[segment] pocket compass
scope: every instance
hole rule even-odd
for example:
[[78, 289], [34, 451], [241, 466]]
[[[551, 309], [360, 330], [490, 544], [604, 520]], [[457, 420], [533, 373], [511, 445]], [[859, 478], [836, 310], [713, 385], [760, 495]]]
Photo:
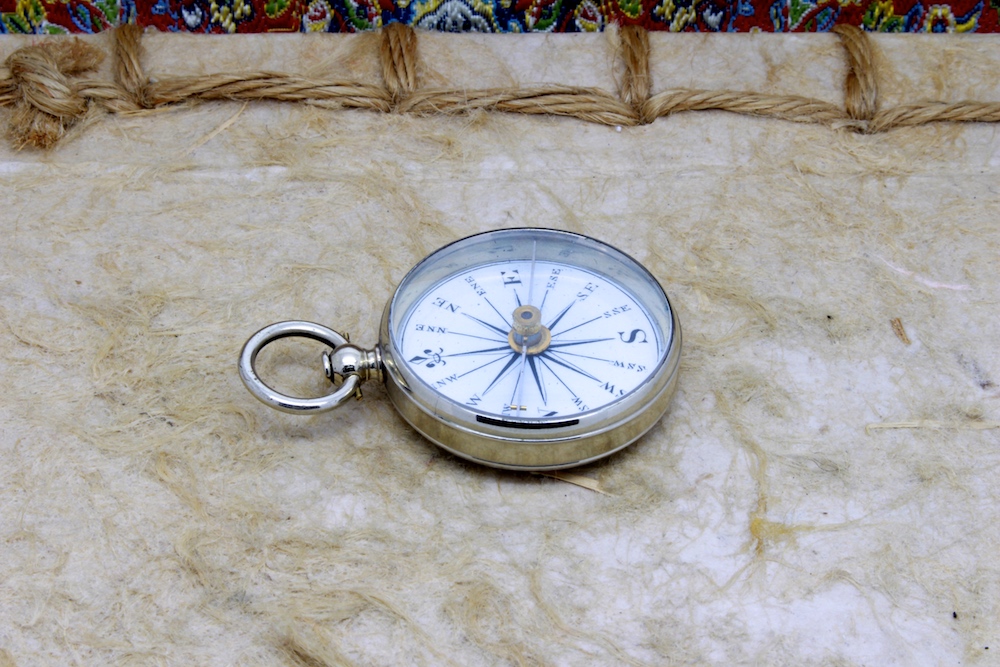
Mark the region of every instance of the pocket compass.
[[[451, 243], [423, 259], [403, 279], [384, 310], [378, 342], [372, 350], [361, 349], [333, 330], [311, 322], [291, 321], [272, 324], [253, 335], [244, 346], [239, 363], [241, 379], [252, 394], [270, 407], [296, 415], [328, 411], [360, 395], [360, 384], [367, 380], [383, 381], [389, 397], [403, 418], [425, 437], [455, 455], [484, 465], [515, 470], [554, 470], [588, 463], [612, 454], [638, 439], [662, 417], [676, 388], [681, 342], [680, 322], [663, 289], [649, 271], [623, 252], [592, 238], [563, 231], [528, 228], [486, 232]], [[261, 380], [254, 365], [262, 347], [284, 337], [303, 337], [319, 341], [332, 348], [322, 356], [326, 373], [336, 390], [319, 398], [294, 398], [277, 392]]]

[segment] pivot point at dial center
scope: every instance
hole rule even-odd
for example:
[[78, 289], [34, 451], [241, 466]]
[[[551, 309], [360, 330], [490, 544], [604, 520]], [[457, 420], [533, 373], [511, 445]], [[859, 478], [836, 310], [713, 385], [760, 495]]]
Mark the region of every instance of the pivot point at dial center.
[[538, 354], [546, 350], [551, 342], [551, 332], [541, 324], [541, 313], [537, 307], [529, 305], [522, 305], [514, 310], [512, 318], [512, 328], [508, 335], [508, 341], [512, 349], [517, 353]]
[[538, 308], [530, 305], [523, 305], [514, 310], [512, 319], [513, 323], [513, 331], [522, 336], [531, 336], [538, 333], [542, 329], [541, 320], [541, 314]]

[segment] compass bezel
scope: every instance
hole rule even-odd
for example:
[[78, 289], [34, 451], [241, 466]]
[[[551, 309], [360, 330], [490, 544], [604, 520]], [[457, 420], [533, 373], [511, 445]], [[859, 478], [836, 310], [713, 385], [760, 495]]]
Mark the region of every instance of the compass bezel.
[[[680, 323], [665, 291], [653, 275], [636, 260], [607, 244], [579, 234], [542, 228], [517, 228], [482, 233], [456, 241], [427, 256], [404, 277], [385, 308], [380, 329], [380, 344], [387, 393], [402, 417], [422, 435], [453, 454], [484, 465], [515, 470], [552, 470], [580, 465], [610, 455], [637, 440], [663, 416], [676, 389], [681, 343]], [[483, 414], [443, 395], [423, 381], [399, 353], [398, 329], [410, 307], [443, 279], [472, 267], [500, 262], [530, 260], [535, 251], [539, 261], [553, 261], [577, 266], [605, 277], [627, 290], [651, 314], [663, 349], [656, 367], [635, 390], [602, 406], [569, 418], [563, 415], [553, 418], [499, 418], [493, 414]]]

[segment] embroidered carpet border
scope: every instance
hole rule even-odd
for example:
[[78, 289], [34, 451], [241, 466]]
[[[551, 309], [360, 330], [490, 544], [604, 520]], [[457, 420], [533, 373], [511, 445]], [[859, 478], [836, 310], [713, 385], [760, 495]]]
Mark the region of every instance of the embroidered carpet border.
[[610, 25], [638, 26], [657, 31], [732, 32], [825, 32], [839, 25], [855, 26], [867, 31], [894, 33], [992, 33], [1000, 31], [997, 0], [953, 0], [949, 3], [918, 0], [693, 0], [208, 0], [0, 0], [0, 33], [64, 34], [98, 32], [130, 23], [157, 30], [208, 33], [315, 32], [353, 32], [377, 29], [396, 22], [418, 28], [451, 32], [598, 32]]

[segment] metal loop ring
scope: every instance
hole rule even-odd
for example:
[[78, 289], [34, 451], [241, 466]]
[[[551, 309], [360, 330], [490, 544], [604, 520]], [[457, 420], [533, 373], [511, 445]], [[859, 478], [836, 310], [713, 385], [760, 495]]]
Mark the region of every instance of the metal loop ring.
[[279, 339], [289, 337], [303, 337], [323, 343], [334, 349], [348, 343], [347, 339], [331, 329], [318, 324], [305, 321], [286, 321], [270, 325], [262, 329], [252, 336], [244, 346], [240, 356], [239, 367], [240, 376], [247, 389], [258, 399], [273, 408], [291, 414], [319, 413], [331, 410], [341, 405], [354, 395], [361, 380], [357, 375], [350, 375], [336, 391], [331, 394], [315, 398], [300, 398], [288, 396], [275, 390], [261, 380], [255, 366], [257, 355], [268, 344]]

